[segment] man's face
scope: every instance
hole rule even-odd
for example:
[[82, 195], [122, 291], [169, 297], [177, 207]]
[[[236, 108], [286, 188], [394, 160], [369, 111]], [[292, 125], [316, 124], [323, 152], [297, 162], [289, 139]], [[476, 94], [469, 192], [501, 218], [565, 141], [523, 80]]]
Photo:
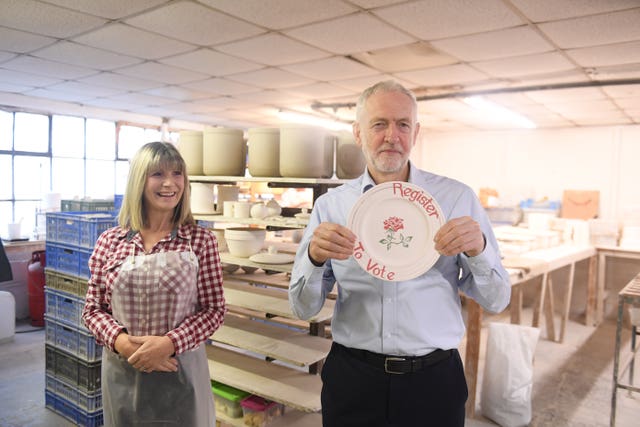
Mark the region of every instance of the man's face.
[[357, 143], [362, 149], [367, 162], [368, 169], [374, 178], [386, 175], [396, 175], [406, 170], [410, 153], [416, 140], [420, 125], [416, 121], [412, 101], [407, 95], [400, 92], [390, 92], [380, 91], [370, 96], [365, 103], [362, 116], [358, 122], [354, 124], [354, 133]]

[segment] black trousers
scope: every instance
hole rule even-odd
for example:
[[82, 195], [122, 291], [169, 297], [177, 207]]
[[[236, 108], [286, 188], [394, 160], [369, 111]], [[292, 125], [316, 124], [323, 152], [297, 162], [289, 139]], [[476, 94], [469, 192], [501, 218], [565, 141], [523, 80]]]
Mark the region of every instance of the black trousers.
[[342, 347], [334, 343], [321, 372], [323, 384], [321, 398], [322, 407], [323, 427], [463, 427], [465, 420], [465, 404], [468, 393], [462, 362], [458, 352], [454, 351], [452, 356], [438, 363], [429, 366], [418, 372], [403, 374], [390, 374], [355, 357]]

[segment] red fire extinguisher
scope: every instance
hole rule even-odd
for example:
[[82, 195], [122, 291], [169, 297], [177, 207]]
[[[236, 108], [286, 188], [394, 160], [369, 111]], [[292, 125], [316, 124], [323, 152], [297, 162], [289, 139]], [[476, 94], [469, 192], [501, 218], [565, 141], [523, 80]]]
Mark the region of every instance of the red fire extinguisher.
[[46, 251], [36, 251], [32, 253], [32, 258], [28, 266], [28, 287], [29, 305], [31, 321], [32, 326], [44, 326], [45, 298], [44, 290], [45, 282]]

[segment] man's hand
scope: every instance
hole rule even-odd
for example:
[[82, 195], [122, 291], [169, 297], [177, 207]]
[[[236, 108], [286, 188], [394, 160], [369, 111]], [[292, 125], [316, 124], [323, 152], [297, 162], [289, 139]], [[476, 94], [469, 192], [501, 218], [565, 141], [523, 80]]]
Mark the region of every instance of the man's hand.
[[347, 259], [353, 254], [356, 238], [355, 234], [346, 227], [335, 223], [323, 222], [314, 230], [313, 235], [310, 241], [308, 253], [311, 259], [314, 264], [320, 265], [330, 258], [341, 260]]
[[483, 234], [478, 223], [468, 216], [452, 219], [443, 225], [434, 237], [435, 249], [442, 255], [449, 256], [453, 256], [463, 252], [470, 257], [476, 256], [483, 252], [485, 246], [485, 242]]

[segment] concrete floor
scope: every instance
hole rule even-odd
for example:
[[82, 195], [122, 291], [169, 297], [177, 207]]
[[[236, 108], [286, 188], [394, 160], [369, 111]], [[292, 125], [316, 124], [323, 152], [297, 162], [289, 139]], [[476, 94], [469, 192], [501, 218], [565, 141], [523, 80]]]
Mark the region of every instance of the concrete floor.
[[[597, 328], [584, 326], [578, 318], [569, 321], [565, 342], [561, 344], [547, 341], [543, 330], [535, 352], [532, 398], [533, 416], [530, 426], [541, 427], [597, 427], [609, 425], [612, 379], [613, 353], [615, 338], [615, 321], [610, 317]], [[0, 344], [0, 427], [65, 427], [74, 425], [44, 406], [44, 330], [32, 328], [28, 322], [19, 322], [16, 328], [17, 332], [12, 342]], [[640, 394], [630, 394], [622, 390], [618, 395], [617, 427], [637, 426], [640, 413]], [[477, 419], [467, 421], [467, 427], [491, 427], [497, 424], [481, 416], [481, 383], [478, 388]], [[509, 313], [496, 316], [487, 316], [484, 320], [480, 375], [481, 376], [487, 337], [487, 324], [494, 321], [507, 322]], [[625, 349], [628, 349], [629, 330], [625, 330]], [[640, 384], [640, 378], [636, 378], [636, 384]], [[525, 321], [528, 312], [525, 308]]]

